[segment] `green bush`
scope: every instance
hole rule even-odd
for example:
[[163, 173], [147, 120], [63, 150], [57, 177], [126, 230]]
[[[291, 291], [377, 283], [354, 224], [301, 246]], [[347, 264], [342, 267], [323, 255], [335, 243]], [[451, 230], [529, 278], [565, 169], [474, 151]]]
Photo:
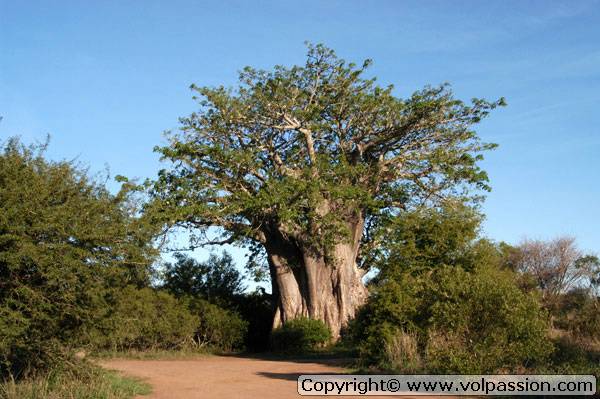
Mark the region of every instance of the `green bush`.
[[113, 196], [105, 186], [90, 179], [85, 170], [72, 162], [53, 162], [43, 159], [44, 146], [25, 147], [15, 139], [9, 139], [0, 150], [0, 376], [25, 377], [52, 366], [66, 356], [84, 330], [95, 324], [107, 310], [106, 295], [109, 290], [121, 287], [128, 283], [142, 285], [148, 282], [148, 270], [155, 252], [151, 245], [152, 229], [135, 216], [137, 208], [127, 188]]
[[554, 326], [559, 328], [568, 332], [576, 337], [593, 340], [600, 342], [600, 299], [594, 296], [586, 290], [582, 289], [575, 289], [562, 296], [557, 308], [553, 312], [553, 316], [555, 317]]
[[194, 338], [197, 345], [201, 347], [207, 347], [225, 351], [229, 351], [242, 348], [247, 331], [248, 323], [244, 320], [235, 312], [224, 309], [205, 300], [199, 299], [194, 299], [190, 301], [190, 311], [199, 319]]
[[136, 350], [177, 349], [182, 348], [193, 343], [194, 334], [199, 323], [199, 318], [191, 314], [185, 302], [177, 299], [166, 292], [158, 291], [148, 288], [139, 289], [130, 286], [117, 292], [110, 302], [112, 306], [108, 310], [105, 318], [98, 328], [91, 329], [86, 339], [87, 343], [94, 348], [118, 351], [123, 350]]
[[419, 356], [412, 356], [411, 364], [422, 361], [428, 372], [443, 373], [481, 373], [494, 372], [500, 369], [514, 369], [531, 366], [544, 361], [552, 351], [552, 346], [547, 336], [547, 319], [534, 296], [522, 292], [516, 285], [512, 273], [479, 268], [470, 273], [455, 267], [445, 267], [417, 277], [406, 274], [380, 284], [358, 316], [352, 326], [352, 336], [358, 344], [363, 360], [367, 363], [390, 369], [403, 369], [402, 363], [390, 355], [390, 347], [394, 347], [399, 331], [414, 331], [413, 335], [417, 341]]
[[322, 321], [302, 317], [296, 319], [290, 320], [272, 332], [271, 343], [273, 350], [284, 352], [304, 352], [313, 350], [327, 343], [331, 340], [331, 332], [327, 326]]
[[600, 350], [597, 346], [591, 347], [584, 342], [566, 333], [565, 335], [555, 338], [555, 349], [552, 354], [551, 361], [546, 368], [542, 370], [543, 372], [561, 374], [591, 374], [600, 379]]
[[553, 350], [547, 335], [548, 326], [547, 319], [535, 297], [524, 293], [518, 289], [511, 273], [485, 269], [472, 273], [444, 268], [434, 276], [432, 294], [426, 298], [426, 305], [429, 309], [430, 335], [427, 350], [427, 360], [432, 371], [450, 371], [462, 373], [476, 373], [493, 372], [502, 368], [514, 369], [522, 366], [527, 367], [542, 363]]
[[358, 313], [355, 319], [351, 321], [348, 327], [348, 334], [344, 338], [350, 346], [357, 346], [363, 363], [367, 365], [375, 365], [387, 369], [397, 368], [396, 364], [391, 364], [385, 350], [385, 344], [391, 340], [398, 331], [419, 331], [416, 325], [421, 323], [419, 310], [421, 293], [416, 284], [416, 279], [403, 274], [403, 278], [389, 279], [375, 287], [371, 287], [371, 293], [368, 301]]

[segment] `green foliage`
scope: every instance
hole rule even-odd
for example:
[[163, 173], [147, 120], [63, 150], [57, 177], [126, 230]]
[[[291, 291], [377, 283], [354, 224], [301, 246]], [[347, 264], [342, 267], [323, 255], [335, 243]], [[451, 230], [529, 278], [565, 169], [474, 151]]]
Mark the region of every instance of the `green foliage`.
[[359, 345], [361, 356], [366, 364], [374, 364], [384, 368], [414, 370], [420, 365], [430, 372], [481, 373], [497, 371], [502, 368], [513, 369], [542, 362], [550, 354], [551, 346], [547, 337], [547, 318], [540, 306], [535, 292], [524, 292], [519, 288], [517, 275], [508, 267], [506, 255], [512, 248], [504, 244], [497, 245], [478, 237], [478, 230], [482, 217], [476, 210], [458, 201], [445, 201], [439, 207], [418, 209], [398, 215], [389, 226], [389, 235], [375, 260], [380, 273], [371, 284], [371, 292], [368, 302], [351, 325], [349, 338]]
[[555, 318], [554, 326], [566, 331], [576, 337], [594, 340], [600, 343], [600, 299], [592, 295], [590, 291], [585, 289], [580, 288], [572, 290], [561, 297], [560, 303], [557, 309], [552, 312]]
[[69, 369], [61, 368], [53, 369], [44, 376], [17, 382], [11, 380], [0, 384], [0, 399], [63, 399], [67, 398], [88, 399], [128, 399], [151, 393], [150, 385], [132, 378], [119, 375], [115, 372], [103, 370], [98, 367], [79, 362]]
[[[366, 363], [392, 369], [408, 367], [412, 371], [419, 364], [433, 372], [461, 372], [494, 371], [503, 367], [513, 368], [542, 360], [549, 352], [548, 341], [545, 337], [545, 317], [536, 301], [535, 293], [525, 294], [518, 288], [516, 275], [507, 266], [506, 254], [511, 251], [507, 245], [496, 245], [484, 239], [477, 239], [479, 226], [482, 217], [475, 209], [457, 201], [445, 201], [438, 207], [425, 207], [398, 215], [389, 225], [389, 236], [374, 257], [379, 273], [371, 282], [371, 294], [367, 304], [358, 315], [351, 328], [351, 338], [359, 344], [362, 357]], [[399, 361], [398, 351], [411, 353], [410, 362]], [[416, 351], [412, 341], [416, 341]]]
[[456, 267], [444, 267], [419, 276], [403, 275], [381, 284], [374, 292], [354, 323], [354, 340], [359, 342], [362, 356], [367, 363], [380, 365], [386, 368], [397, 368], [398, 364], [391, 364], [385, 343], [389, 344], [399, 331], [414, 331], [418, 339], [419, 353], [427, 370], [433, 372], [480, 373], [493, 372], [505, 368], [513, 370], [521, 366], [530, 366], [546, 359], [552, 349], [547, 338], [547, 322], [535, 297], [519, 290], [511, 273], [484, 268], [468, 272]]
[[[371, 61], [367, 60], [358, 66], [337, 57], [334, 51], [322, 45], [309, 45], [305, 64], [288, 67], [276, 66], [269, 72], [245, 67], [239, 77], [239, 85], [234, 89], [191, 86], [197, 94], [199, 109], [181, 121], [180, 133], [171, 134], [169, 146], [155, 148], [172, 165], [159, 172], [158, 180], [148, 185], [153, 200], [145, 212], [163, 225], [193, 228], [192, 245], [238, 242], [259, 252], [271, 235], [295, 238], [291, 243], [327, 256], [332, 244], [349, 239], [358, 214], [368, 220], [368, 241], [386, 232], [378, 227], [399, 211], [450, 196], [470, 197], [466, 188], [488, 189], [486, 173], [479, 168], [481, 153], [495, 146], [482, 143], [472, 128], [493, 109], [504, 104], [503, 99], [492, 103], [475, 98], [470, 105], [456, 99], [447, 85], [425, 88], [404, 99], [394, 97], [392, 86], [381, 87], [365, 75]], [[206, 233], [210, 226], [222, 227], [223, 236], [212, 240]]]
[[401, 331], [416, 331], [419, 324], [424, 323], [420, 319], [419, 307], [420, 303], [418, 295], [421, 291], [412, 277], [406, 276], [401, 279], [390, 280], [376, 288], [372, 287], [369, 299], [349, 326], [347, 339], [354, 345], [358, 345], [361, 358], [368, 365], [379, 365], [389, 368], [384, 346], [393, 336]]
[[199, 262], [180, 253], [175, 253], [176, 263], [166, 265], [163, 275], [163, 288], [177, 296], [190, 296], [203, 298], [211, 302], [227, 305], [232, 303], [236, 296], [240, 295], [244, 289], [242, 276], [235, 266], [233, 259], [229, 253], [225, 252], [220, 256], [211, 254], [206, 262]]
[[563, 336], [557, 337], [554, 341], [555, 345], [555, 349], [552, 355], [551, 360], [547, 366], [543, 368], [544, 372], [560, 374], [588, 374], [595, 375], [598, 379], [600, 376], [600, 346], [591, 346], [585, 343], [579, 338], [567, 334]]
[[130, 286], [115, 292], [109, 303], [109, 307], [104, 319], [88, 330], [84, 342], [89, 344], [95, 349], [117, 351], [171, 349], [178, 349], [192, 345], [195, 333], [200, 321], [198, 317], [191, 314], [185, 302], [177, 299], [165, 292], [158, 291], [148, 288], [139, 289]]
[[420, 207], [410, 212], [405, 212], [390, 220], [387, 227], [387, 239], [373, 250], [369, 259], [380, 271], [377, 280], [382, 280], [392, 276], [397, 273], [408, 271], [413, 274], [419, 273], [446, 265], [458, 265], [467, 270], [473, 269], [475, 265], [491, 257], [495, 256], [496, 248], [491, 248], [487, 241], [476, 241], [479, 227], [483, 217], [476, 209], [456, 200], [446, 200], [437, 207]]
[[310, 351], [315, 349], [329, 342], [331, 338], [331, 333], [328, 327], [322, 321], [302, 317], [302, 318], [293, 319], [286, 322], [279, 328], [273, 330], [271, 338], [272, 350], [283, 352], [300, 353]]
[[[150, 277], [150, 267], [156, 253], [151, 243], [155, 231], [146, 219], [136, 218], [138, 210], [127, 185], [116, 196], [110, 195], [104, 186], [89, 180], [85, 171], [70, 162], [47, 162], [43, 157], [43, 149], [23, 147], [15, 140], [9, 140], [0, 156], [0, 289], [0, 364], [2, 374], [22, 378], [54, 367], [69, 356], [69, 352], [81, 348], [92, 350], [121, 350], [176, 349], [193, 345], [198, 336], [211, 331], [211, 343], [226, 348], [236, 345], [244, 332], [243, 323], [227, 312], [214, 307], [207, 309], [203, 315], [192, 315], [186, 301], [147, 287]], [[232, 277], [231, 257], [214, 259], [216, 264], [206, 273], [205, 284], [210, 295], [218, 295], [232, 287], [239, 287], [239, 275], [221, 282], [221, 276]]]
[[243, 278], [236, 268], [232, 257], [225, 251], [221, 257], [212, 253], [207, 261], [200, 262], [181, 254], [176, 254], [177, 263], [167, 264], [163, 276], [162, 288], [179, 297], [188, 297], [192, 311], [201, 318], [200, 327], [196, 335], [197, 344], [221, 350], [239, 349], [244, 346], [247, 350], [257, 351], [264, 350], [268, 347], [268, 340], [271, 329], [273, 313], [272, 309], [271, 296], [263, 292], [244, 293]]
[[116, 288], [128, 284], [145, 285], [149, 279], [149, 267], [155, 254], [151, 244], [152, 230], [145, 220], [135, 218], [137, 207], [126, 185], [118, 195], [111, 195], [104, 186], [88, 178], [84, 169], [71, 162], [50, 162], [43, 158], [44, 147], [25, 147], [16, 139], [9, 139], [0, 151], [0, 338], [0, 374], [25, 375], [52, 364], [57, 359], [64, 355], [69, 345], [89, 324], [94, 322], [106, 308], [105, 297], [107, 287]]
[[229, 351], [243, 348], [247, 332], [248, 323], [235, 312], [210, 303], [204, 299], [188, 297], [177, 298], [164, 291], [147, 288], [141, 289], [128, 287], [115, 293], [105, 316], [98, 324], [88, 331], [84, 341], [95, 350], [124, 351], [148, 351], [197, 349], [202, 348], [213, 350]]
[[199, 318], [199, 323], [196, 331], [194, 340], [198, 346], [228, 351], [242, 348], [247, 331], [248, 323], [244, 320], [235, 312], [227, 310], [201, 299], [190, 299], [190, 311]]
[[[529, 369], [541, 372], [598, 373], [600, 316], [598, 299], [595, 295], [593, 273], [589, 275], [590, 287], [582, 286], [561, 296], [553, 307], [543, 303], [538, 281], [527, 273], [520, 273], [522, 260], [521, 249], [504, 243], [496, 244], [478, 237], [479, 224], [482, 218], [474, 209], [455, 201], [443, 201], [440, 206], [419, 208], [395, 216], [387, 225], [388, 236], [371, 258], [380, 272], [371, 282], [370, 299], [351, 324], [345, 339], [358, 346], [364, 364], [404, 372], [475, 373]], [[597, 260], [593, 257], [572, 256], [581, 270], [591, 271]], [[548, 262], [548, 268], [556, 263]], [[554, 329], [550, 329], [552, 319]]]
[[437, 372], [448, 371], [463, 373], [478, 373], [491, 372], [504, 368], [513, 370], [521, 366], [528, 367], [542, 363], [548, 356], [552, 349], [547, 336], [548, 322], [535, 297], [521, 292], [516, 285], [512, 274], [485, 269], [472, 273], [446, 268], [433, 276], [433, 286], [425, 305], [428, 309], [429, 339], [427, 350], [427, 359], [432, 370]]

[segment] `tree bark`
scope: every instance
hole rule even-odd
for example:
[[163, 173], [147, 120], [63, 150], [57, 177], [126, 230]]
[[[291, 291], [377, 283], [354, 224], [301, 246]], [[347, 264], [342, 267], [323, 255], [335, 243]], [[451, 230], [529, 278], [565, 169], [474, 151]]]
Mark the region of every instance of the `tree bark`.
[[273, 329], [289, 320], [300, 317], [306, 317], [321, 320], [331, 329], [333, 341], [339, 339], [340, 331], [355, 314], [357, 310], [367, 299], [367, 290], [362, 281], [364, 271], [358, 268], [356, 263], [363, 224], [359, 223], [352, 226], [353, 235], [349, 241], [336, 244], [333, 249], [332, 256], [327, 257], [286, 238], [284, 234], [277, 232], [270, 234], [266, 244], [271, 276], [272, 290], [276, 302]]

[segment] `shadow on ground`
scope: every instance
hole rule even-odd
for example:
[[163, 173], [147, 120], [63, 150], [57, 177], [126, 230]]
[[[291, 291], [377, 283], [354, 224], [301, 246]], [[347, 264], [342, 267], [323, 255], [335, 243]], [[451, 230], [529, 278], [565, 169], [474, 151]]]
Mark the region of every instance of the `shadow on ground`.
[[220, 355], [226, 357], [232, 357], [252, 359], [256, 360], [273, 361], [290, 362], [302, 364], [309, 363], [321, 364], [328, 366], [347, 368], [356, 368], [357, 359], [348, 353], [326, 353], [315, 353], [298, 355], [292, 354], [282, 354], [267, 352], [261, 353], [250, 353], [243, 354]]
[[[287, 373], [264, 372], [257, 372], [256, 375], [268, 378], [274, 379], [287, 380], [296, 382], [300, 375], [310, 374], [315, 375], [315, 373], [309, 372]], [[344, 373], [328, 373], [325, 375], [347, 375]]]

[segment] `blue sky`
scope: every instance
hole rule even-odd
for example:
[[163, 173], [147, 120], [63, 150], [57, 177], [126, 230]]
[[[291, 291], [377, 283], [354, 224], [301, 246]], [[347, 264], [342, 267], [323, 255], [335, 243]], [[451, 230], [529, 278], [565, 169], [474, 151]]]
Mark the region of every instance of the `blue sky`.
[[323, 42], [348, 60], [374, 59], [372, 70], [382, 84], [395, 83], [397, 95], [405, 96], [427, 84], [449, 82], [460, 99], [506, 97], [509, 106], [498, 111], [478, 127], [483, 139], [501, 144], [497, 150], [487, 155], [483, 166], [489, 173], [493, 189], [484, 206], [487, 217], [483, 230], [488, 237], [514, 243], [525, 237], [548, 238], [561, 234], [575, 234], [582, 249], [600, 252], [600, 154], [600, 1], [302, 1], [26, 1], [0, 0], [0, 116], [0, 138], [19, 134], [26, 142], [53, 135], [49, 155], [54, 158], [77, 158], [99, 172], [108, 165], [112, 173], [141, 178], [154, 176], [160, 164], [152, 146], [163, 143], [162, 131], [177, 128], [177, 119], [195, 110], [188, 85], [235, 85], [237, 72], [245, 65], [268, 68], [275, 64], [302, 63], [305, 52], [304, 41]]

